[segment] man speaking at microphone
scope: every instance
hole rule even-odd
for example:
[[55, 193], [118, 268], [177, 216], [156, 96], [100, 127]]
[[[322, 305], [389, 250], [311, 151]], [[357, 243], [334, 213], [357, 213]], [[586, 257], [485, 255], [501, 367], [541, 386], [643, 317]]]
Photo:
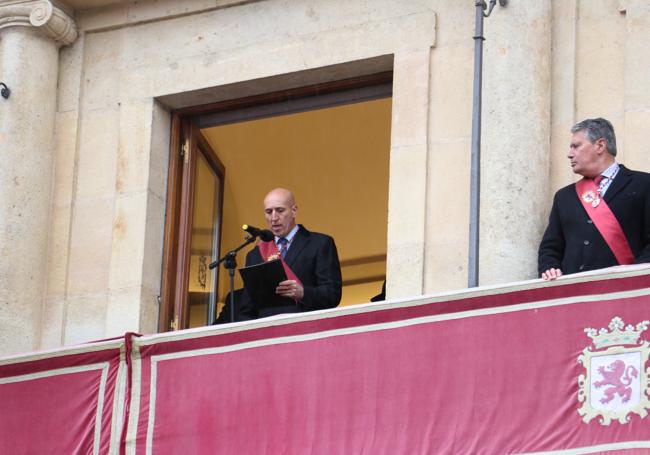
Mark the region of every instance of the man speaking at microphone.
[[256, 247], [246, 255], [246, 267], [281, 257], [288, 279], [279, 283], [275, 291], [279, 295], [292, 299], [293, 303], [287, 306], [267, 307], [254, 305], [247, 293], [243, 293], [238, 319], [252, 319], [280, 314], [310, 311], [336, 307], [340, 302], [342, 291], [342, 282], [340, 265], [334, 240], [330, 236], [308, 230], [303, 226], [296, 223], [297, 205], [292, 191], [282, 188], [277, 188], [270, 191], [264, 199], [264, 211], [266, 222], [274, 237], [271, 241], [260, 241]]
[[572, 136], [568, 155], [573, 172], [582, 176], [581, 180], [558, 191], [555, 196], [547, 227], [539, 248], [538, 267], [541, 277], [546, 280], [554, 280], [561, 275], [625, 264], [650, 262], [650, 174], [631, 170], [616, 162], [616, 140], [611, 122], [601, 118], [583, 120], [571, 128]]

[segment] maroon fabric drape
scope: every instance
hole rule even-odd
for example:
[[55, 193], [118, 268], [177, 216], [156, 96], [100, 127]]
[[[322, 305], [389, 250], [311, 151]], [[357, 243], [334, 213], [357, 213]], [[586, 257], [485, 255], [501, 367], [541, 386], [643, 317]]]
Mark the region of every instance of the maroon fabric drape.
[[253, 454], [426, 454], [505, 454], [578, 450], [582, 453], [639, 453], [650, 446], [648, 386], [650, 345], [650, 268], [630, 267], [552, 282], [537, 281], [423, 297], [413, 301], [381, 303], [140, 337], [128, 334], [122, 339], [0, 360], [0, 453]]
[[0, 359], [0, 454], [108, 454], [110, 449], [119, 447], [121, 434], [120, 429], [114, 432], [113, 423], [121, 420], [122, 416], [115, 413], [116, 399], [123, 402], [125, 394], [124, 384], [118, 384], [120, 376], [126, 378], [123, 347], [124, 339], [120, 339], [51, 352], [24, 356], [13, 359]]

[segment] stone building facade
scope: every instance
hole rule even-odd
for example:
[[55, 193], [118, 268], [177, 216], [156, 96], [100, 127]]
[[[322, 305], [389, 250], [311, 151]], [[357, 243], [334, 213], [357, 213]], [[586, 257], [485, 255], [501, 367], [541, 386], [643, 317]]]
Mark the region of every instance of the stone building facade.
[[[0, 0], [0, 78], [11, 90], [10, 97], [0, 99], [0, 144], [4, 153], [0, 176], [0, 354], [50, 348], [119, 335], [127, 331], [151, 333], [158, 329], [172, 112], [193, 106], [392, 70], [392, 98], [386, 263], [387, 295], [395, 299], [466, 287], [469, 207], [469, 174], [473, 65], [474, 2], [438, 0], [291, 0], [30, 1]], [[565, 158], [570, 125], [584, 117], [609, 117], [617, 131], [621, 161], [633, 169], [650, 170], [650, 150], [643, 134], [650, 121], [650, 47], [646, 44], [650, 21], [650, 4], [644, 0], [510, 0], [506, 7], [497, 7], [485, 24], [480, 263], [481, 285], [535, 278], [537, 246], [546, 222], [553, 191], [574, 179]]]

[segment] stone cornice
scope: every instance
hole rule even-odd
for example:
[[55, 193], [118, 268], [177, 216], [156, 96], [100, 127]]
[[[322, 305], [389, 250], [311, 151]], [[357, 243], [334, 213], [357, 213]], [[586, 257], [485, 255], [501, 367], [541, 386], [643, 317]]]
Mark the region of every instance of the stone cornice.
[[58, 4], [49, 0], [29, 0], [27, 1], [18, 1], [0, 2], [0, 31], [5, 28], [16, 26], [21, 26], [34, 27], [61, 45], [69, 45], [76, 39], [78, 34], [75, 22]]

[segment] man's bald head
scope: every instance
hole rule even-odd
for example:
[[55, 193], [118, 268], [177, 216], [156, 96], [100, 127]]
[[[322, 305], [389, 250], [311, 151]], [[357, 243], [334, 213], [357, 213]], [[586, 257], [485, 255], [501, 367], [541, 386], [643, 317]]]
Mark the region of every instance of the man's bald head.
[[296, 223], [295, 219], [297, 211], [297, 207], [293, 193], [289, 190], [284, 188], [275, 188], [268, 193], [264, 199], [264, 209], [266, 221], [269, 228], [276, 237], [284, 237], [292, 230]]
[[283, 188], [275, 188], [268, 193], [264, 199], [264, 205], [266, 206], [267, 201], [271, 200], [276, 201], [282, 201], [287, 203], [291, 205], [295, 205], [295, 198], [293, 194], [290, 190]]

